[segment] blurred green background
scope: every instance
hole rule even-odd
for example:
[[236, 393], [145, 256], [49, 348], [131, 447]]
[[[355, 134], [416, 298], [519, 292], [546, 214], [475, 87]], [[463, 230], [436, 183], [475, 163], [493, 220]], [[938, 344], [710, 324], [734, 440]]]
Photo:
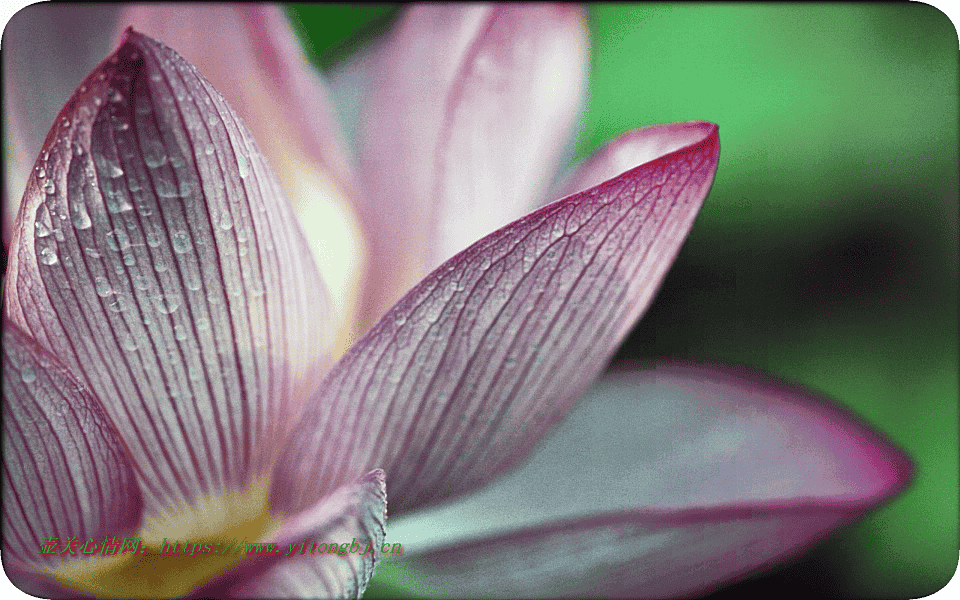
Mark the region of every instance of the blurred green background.
[[[749, 365], [830, 395], [895, 441], [917, 462], [917, 479], [905, 493], [805, 556], [775, 572], [724, 590], [716, 597], [782, 590], [854, 597], [920, 597], [935, 592], [952, 577], [958, 561], [958, 38], [947, 16], [924, 4], [591, 5], [591, 89], [575, 157], [583, 157], [623, 131], [649, 124], [700, 119], [720, 124], [722, 153], [715, 185], [689, 238], [656, 301], [616, 358], [666, 356]], [[329, 71], [384, 30], [397, 11], [393, 6], [297, 6], [288, 9], [320, 67]], [[393, 597], [402, 589], [385, 575], [376, 577], [367, 597]]]

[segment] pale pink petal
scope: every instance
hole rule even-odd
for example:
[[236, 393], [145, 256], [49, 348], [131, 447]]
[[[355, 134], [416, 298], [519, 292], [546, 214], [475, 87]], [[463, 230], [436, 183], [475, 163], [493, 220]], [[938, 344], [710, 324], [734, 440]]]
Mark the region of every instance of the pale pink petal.
[[380, 53], [381, 61], [361, 133], [361, 166], [365, 193], [360, 216], [371, 233], [371, 281], [365, 289], [363, 315], [371, 324], [407, 289], [436, 266], [477, 239], [519, 217], [538, 205], [552, 180], [583, 99], [586, 84], [587, 34], [583, 12], [575, 6], [538, 5], [417, 5], [406, 12]]
[[911, 480], [912, 464], [901, 451], [857, 419], [817, 395], [737, 369], [675, 365], [606, 375], [519, 470], [461, 501], [391, 522], [391, 537], [404, 540], [403, 569], [422, 586], [422, 592], [443, 597], [565, 597], [576, 596], [671, 597], [698, 594], [798, 554], [844, 524], [887, 501]]
[[381, 465], [390, 474], [393, 513], [452, 496], [483, 484], [521, 461], [540, 437], [564, 415], [603, 367], [650, 301], [676, 255], [713, 180], [719, 152], [717, 126], [699, 122], [700, 139], [588, 191], [555, 202], [486, 237], [436, 270], [407, 294], [344, 356], [322, 383], [279, 462], [274, 480], [273, 503], [287, 513], [309, 504], [314, 490], [342, 482], [353, 473]]
[[[66, 552], [68, 539], [79, 539], [82, 546], [92, 538], [99, 543], [106, 536], [124, 536], [137, 528], [141, 520], [142, 500], [133, 465], [126, 454], [123, 443], [112, 427], [98, 400], [51, 355], [11, 324], [5, 322], [3, 339], [3, 567], [16, 566], [27, 571], [36, 571], [78, 558]], [[56, 555], [41, 554], [41, 546], [53, 537], [60, 547]]]
[[[274, 551], [259, 555], [241, 569], [224, 575], [198, 592], [199, 596], [247, 598], [359, 598], [369, 584], [381, 555], [381, 547], [385, 538], [386, 494], [383, 470], [374, 470], [356, 482], [345, 485], [310, 508], [286, 520], [275, 536], [276, 541]], [[331, 554], [332, 543], [338, 547]]]
[[19, 10], [6, 25], [3, 31], [3, 80], [4, 124], [6, 131], [3, 213], [3, 243], [6, 248], [12, 235], [14, 222], [29, 175], [53, 120], [87, 74], [115, 45], [117, 40], [110, 35], [118, 9], [117, 5], [102, 4], [96, 5], [37, 3]]
[[326, 84], [308, 62], [281, 7], [255, 4], [220, 5], [210, 4], [151, 4], [126, 7], [117, 18], [118, 36], [128, 25], [165, 43], [191, 63], [220, 91], [249, 127], [299, 214], [310, 247], [314, 252], [342, 327], [339, 335], [346, 338], [359, 293], [360, 280], [364, 269], [364, 241], [355, 212], [357, 185], [343, 146], [342, 134], [335, 117]]
[[248, 130], [216, 90], [192, 67], [167, 47], [132, 31], [117, 51], [90, 74], [56, 120], [31, 177], [13, 241], [5, 286], [5, 314], [57, 357], [100, 398], [142, 473], [141, 482], [149, 508], [172, 507], [199, 495], [237, 487], [264, 473], [307, 394], [328, 364], [333, 333], [322, 282], [291, 207]]

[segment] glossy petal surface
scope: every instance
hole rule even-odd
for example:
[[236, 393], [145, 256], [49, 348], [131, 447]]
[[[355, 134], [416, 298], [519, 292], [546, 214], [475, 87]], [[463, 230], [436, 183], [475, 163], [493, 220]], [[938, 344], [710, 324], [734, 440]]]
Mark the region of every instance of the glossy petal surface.
[[[70, 553], [59, 554], [69, 547], [69, 540], [78, 539], [81, 546], [92, 538], [99, 543], [106, 536], [125, 536], [140, 524], [142, 500], [133, 466], [97, 399], [54, 358], [13, 326], [5, 323], [3, 344], [3, 567], [19, 566], [27, 570], [51, 566], [71, 559]], [[53, 536], [61, 548], [53, 555], [41, 554], [41, 546]]]
[[583, 14], [576, 7], [547, 5], [464, 5], [458, 6], [423, 5], [410, 7], [380, 51], [381, 61], [361, 134], [362, 173], [365, 191], [361, 216], [367, 229], [379, 233], [372, 240], [372, 277], [365, 301], [364, 314], [374, 320], [421, 277], [464, 247], [536, 207], [551, 181], [580, 106], [586, 83], [587, 35]]
[[391, 523], [391, 535], [404, 540], [412, 575], [428, 592], [442, 596], [522, 597], [596, 595], [638, 597], [668, 597], [699, 593], [802, 551], [838, 527], [890, 498], [910, 481], [912, 466], [903, 453], [864, 424], [815, 395], [739, 371], [687, 366], [606, 375], [521, 469], [466, 499]]
[[[230, 587], [230, 598], [359, 598], [369, 584], [380, 556], [385, 534], [386, 508], [386, 490], [383, 470], [374, 470], [355, 483], [341, 488], [311, 508], [289, 519], [277, 534], [277, 555], [264, 557], [251, 570], [256, 572], [247, 581]], [[345, 553], [329, 552], [330, 544], [337, 544]], [[323, 543], [329, 547], [314, 553]], [[351, 550], [355, 541], [359, 550]]]
[[118, 50], [87, 77], [54, 124], [30, 179], [12, 247], [6, 282], [5, 314], [74, 372], [102, 401], [143, 475], [141, 480], [148, 506], [171, 506], [205, 493], [236, 488], [264, 472], [302, 400], [325, 367], [333, 336], [322, 280], [280, 186], [246, 127], [207, 80], [169, 48], [131, 31]]
[[288, 513], [306, 505], [313, 487], [333, 484], [360, 470], [381, 466], [390, 474], [394, 513], [454, 495], [485, 483], [524, 458], [540, 436], [561, 419], [602, 368], [650, 300], [681, 245], [712, 182], [720, 147], [715, 124], [690, 124], [702, 134], [697, 141], [599, 186], [549, 205], [488, 236], [443, 265], [413, 289], [360, 340], [325, 378], [278, 464], [273, 491], [273, 505]]

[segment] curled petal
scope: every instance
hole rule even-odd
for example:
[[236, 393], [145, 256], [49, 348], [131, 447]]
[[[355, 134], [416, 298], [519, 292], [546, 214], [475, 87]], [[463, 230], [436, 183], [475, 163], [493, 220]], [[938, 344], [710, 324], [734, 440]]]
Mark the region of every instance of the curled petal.
[[365, 194], [361, 217], [371, 233], [372, 279], [365, 293], [365, 316], [373, 321], [424, 274], [474, 241], [535, 208], [551, 182], [582, 101], [586, 83], [587, 33], [583, 13], [575, 7], [543, 5], [443, 6], [429, 5], [411, 7], [381, 50], [381, 62], [361, 137], [361, 160]]
[[848, 522], [888, 500], [911, 480], [912, 464], [901, 451], [854, 418], [812, 394], [736, 370], [673, 365], [649, 371], [608, 374], [520, 469], [469, 498], [392, 523], [391, 535], [406, 542], [405, 567], [428, 593], [441, 596], [530, 597], [582, 596], [669, 597], [699, 594], [799, 553]]
[[705, 123], [689, 124], [701, 134], [688, 145], [592, 189], [544, 207], [481, 240], [433, 272], [405, 296], [340, 361], [322, 383], [279, 462], [273, 486], [274, 506], [289, 513], [307, 504], [311, 488], [342, 481], [352, 473], [381, 464], [390, 475], [394, 513], [476, 488], [520, 462], [545, 432], [561, 419], [602, 368], [648, 303], [676, 255], [713, 180], [719, 149], [716, 125]]
[[[123, 445], [97, 399], [53, 357], [10, 323], [4, 326], [3, 347], [3, 567], [16, 566], [28, 572], [51, 567], [72, 557], [69, 551], [63, 554], [69, 539], [77, 539], [82, 547], [92, 538], [99, 543], [107, 536], [122, 536], [134, 530], [141, 521], [142, 499], [135, 472]], [[47, 545], [52, 554], [41, 553], [42, 545], [56, 540], [57, 547]], [[37, 587], [25, 581], [28, 588]]]
[[5, 290], [5, 314], [59, 359], [99, 397], [143, 475], [141, 481], [149, 507], [172, 506], [203, 494], [240, 487], [265, 471], [302, 400], [326, 366], [333, 335], [322, 281], [293, 213], [275, 177], [248, 130], [216, 90], [190, 65], [167, 47], [131, 29], [118, 50], [89, 75], [59, 115], [31, 176], [12, 245]]
[[357, 184], [347, 157], [327, 86], [318, 73], [310, 66], [281, 7], [255, 4], [235, 5], [150, 4], [129, 6], [122, 11], [116, 23], [122, 28], [130, 26], [167, 44], [197, 68], [230, 103], [250, 128], [298, 213], [344, 331], [349, 326], [364, 265], [364, 245], [354, 209]]
[[[314, 506], [286, 521], [278, 533], [275, 554], [260, 557], [241, 574], [245, 578], [242, 583], [230, 585], [227, 596], [235, 598], [359, 598], [369, 584], [381, 554], [381, 547], [385, 538], [386, 494], [384, 472], [376, 469], [354, 483], [343, 486]], [[231, 574], [220, 581], [234, 580], [236, 575]]]

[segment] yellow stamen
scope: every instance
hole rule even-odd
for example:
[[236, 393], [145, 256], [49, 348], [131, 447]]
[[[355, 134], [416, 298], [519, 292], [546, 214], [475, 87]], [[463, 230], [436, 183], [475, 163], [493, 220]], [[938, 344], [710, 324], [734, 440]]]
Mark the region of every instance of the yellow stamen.
[[145, 553], [128, 552], [114, 556], [93, 556], [76, 560], [48, 570], [46, 574], [62, 584], [97, 597], [124, 598], [169, 598], [187, 595], [218, 576], [248, 559], [246, 543], [275, 541], [269, 538], [279, 528], [279, 518], [270, 516], [267, 504], [268, 482], [262, 479], [243, 490], [206, 495], [176, 514], [160, 515], [146, 520], [134, 537], [141, 537]]

